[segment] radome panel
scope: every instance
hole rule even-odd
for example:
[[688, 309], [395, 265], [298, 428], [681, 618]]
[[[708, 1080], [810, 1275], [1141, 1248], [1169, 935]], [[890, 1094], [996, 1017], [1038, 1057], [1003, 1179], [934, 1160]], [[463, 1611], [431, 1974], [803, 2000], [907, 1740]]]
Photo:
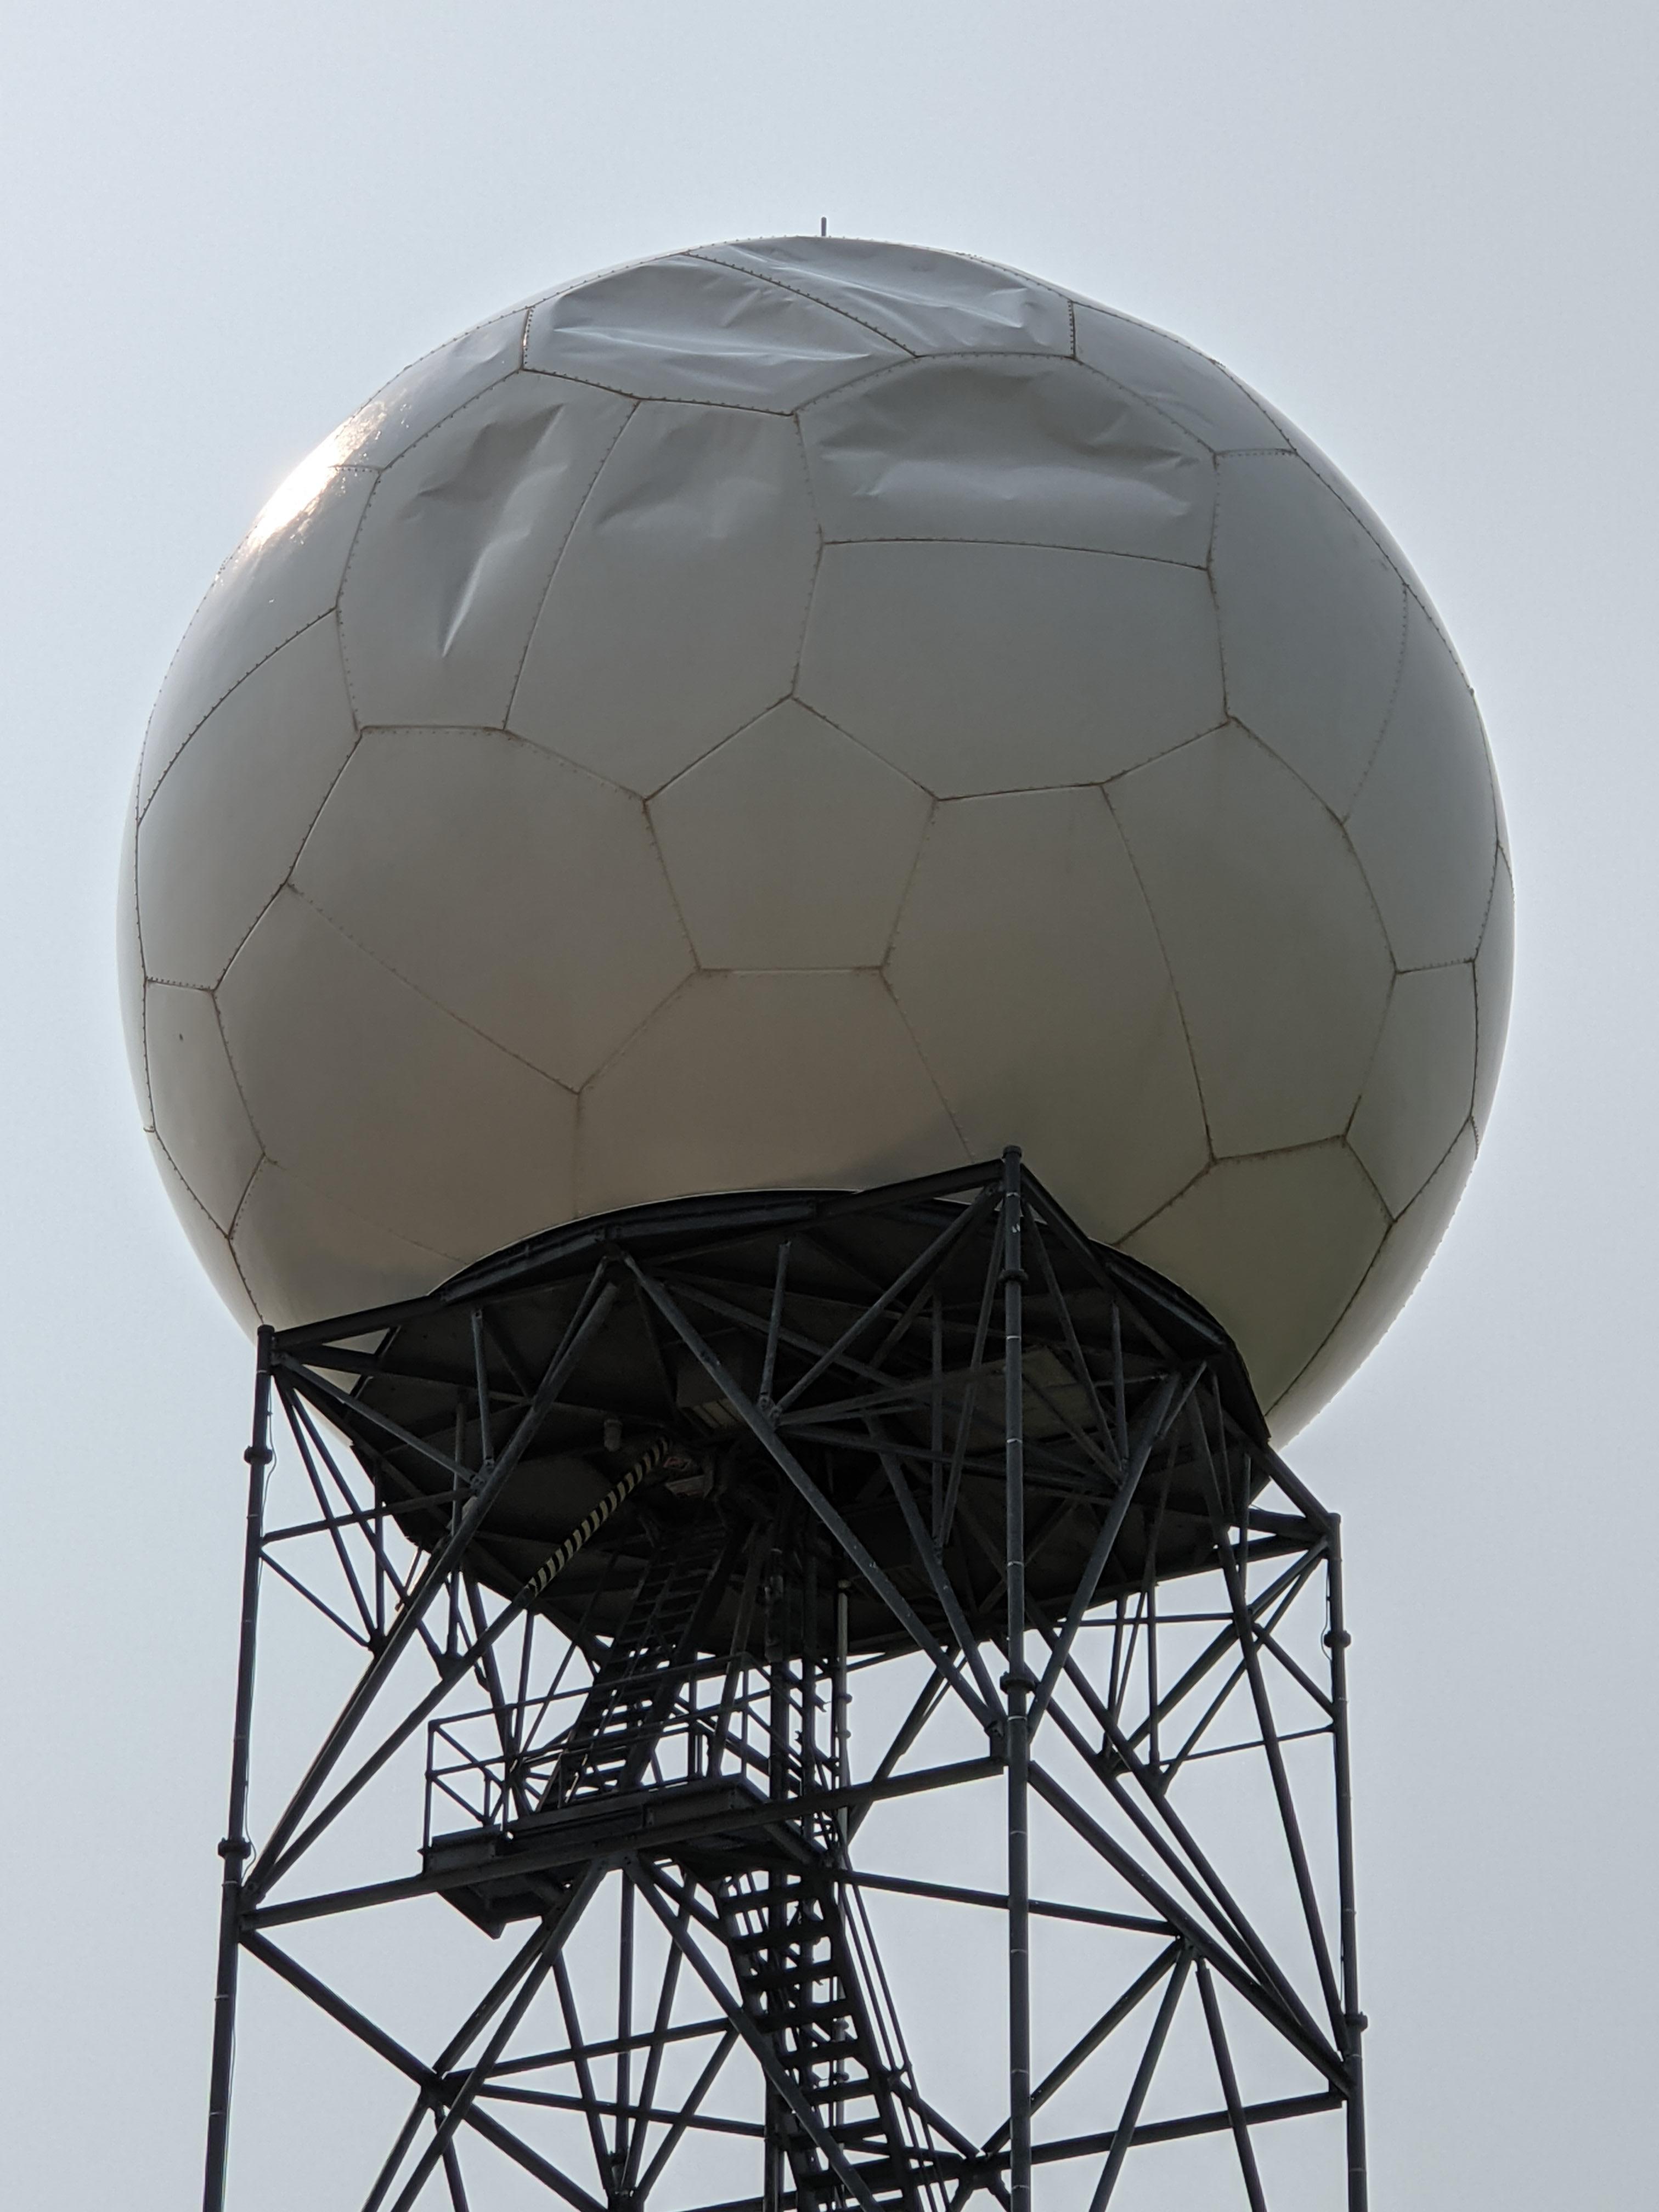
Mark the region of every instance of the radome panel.
[[1257, 394], [1182, 341], [1015, 270], [922, 248], [813, 238], [740, 241], [605, 273], [479, 325], [397, 377], [293, 471], [212, 586], [170, 670], [147, 736], [122, 867], [122, 1003], [143, 1112], [180, 1219], [233, 1311], [286, 1323], [429, 1287], [463, 1262], [580, 1212], [735, 1186], [868, 1184], [1017, 1144], [1087, 1228], [1170, 1273], [1233, 1329], [1281, 1437], [1316, 1411], [1384, 1330], [1445, 1228], [1492, 1105], [1510, 988], [1512, 890], [1490, 758], [1468, 686], [1415, 574], [1342, 475]]

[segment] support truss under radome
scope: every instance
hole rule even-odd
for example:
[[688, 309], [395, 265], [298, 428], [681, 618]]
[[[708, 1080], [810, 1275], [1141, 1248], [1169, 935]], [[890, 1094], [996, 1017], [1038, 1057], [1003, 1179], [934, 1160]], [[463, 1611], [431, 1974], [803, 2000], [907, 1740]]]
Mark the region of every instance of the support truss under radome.
[[[1011, 1152], [1001, 1162], [857, 1196], [757, 1195], [686, 1201], [576, 1224], [471, 1269], [431, 1297], [261, 1338], [206, 2173], [208, 2212], [223, 2203], [238, 1965], [258, 1960], [402, 2077], [406, 2118], [366, 2154], [345, 2203], [401, 2212], [486, 2202], [487, 2168], [509, 2160], [579, 2212], [953, 2212], [975, 2197], [1133, 2205], [1170, 2155], [1200, 2162], [1206, 2202], [1301, 2202], [1364, 2211], [1364, 2160], [1339, 1526], [1273, 1454], [1234, 1348], [1171, 1285], [1087, 1240]], [[247, 1838], [253, 1660], [264, 1594], [305, 1601], [344, 1662], [337, 1713], [304, 1771], [272, 1788], [257, 1846]], [[463, 1936], [489, 1963], [436, 2040], [389, 2017], [359, 1943], [331, 1965], [326, 1940], [367, 1920], [404, 1931], [400, 1996], [425, 1929]], [[1305, 2195], [1310, 2154], [1330, 2160], [1325, 2185]]]

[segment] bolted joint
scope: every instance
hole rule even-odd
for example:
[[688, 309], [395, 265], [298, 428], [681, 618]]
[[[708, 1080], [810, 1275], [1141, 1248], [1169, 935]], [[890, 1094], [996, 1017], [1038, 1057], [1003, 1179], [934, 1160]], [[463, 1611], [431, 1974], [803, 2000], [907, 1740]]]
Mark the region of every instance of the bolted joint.
[[216, 1848], [218, 1855], [227, 1863], [245, 1861], [252, 1853], [252, 1846], [246, 1838], [227, 1838], [221, 1840]]
[[275, 1455], [270, 1449], [262, 1446], [249, 1446], [241, 1455], [250, 1467], [267, 1465], [274, 1462]]
[[1370, 2024], [1368, 2016], [1362, 2012], [1345, 2014], [1345, 2023], [1356, 2037], [1368, 2030]]
[[999, 1686], [1006, 1694], [1016, 1689], [1029, 1692], [1034, 1692], [1038, 1686], [1038, 1677], [1027, 1667], [1023, 1665], [1008, 1669], [1000, 1678]]
[[1352, 1640], [1351, 1634], [1345, 1630], [1338, 1632], [1326, 1632], [1322, 1638], [1322, 1646], [1328, 1651], [1339, 1649], [1346, 1650], [1351, 1646]]

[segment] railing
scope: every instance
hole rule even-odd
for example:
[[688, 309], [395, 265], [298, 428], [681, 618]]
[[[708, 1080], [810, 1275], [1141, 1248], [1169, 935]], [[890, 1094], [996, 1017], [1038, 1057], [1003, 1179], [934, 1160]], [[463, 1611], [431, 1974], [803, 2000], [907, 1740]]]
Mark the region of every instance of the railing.
[[[580, 1726], [592, 1686], [586, 1683], [538, 1698], [489, 1705], [430, 1722], [428, 1726], [423, 1844], [460, 1829], [501, 1835], [520, 1820], [588, 1795], [582, 1782], [596, 1729], [604, 1729], [607, 1751], [647, 1752], [642, 1778], [647, 1784], [668, 1784], [743, 1774], [763, 1790], [771, 1789], [779, 1743], [770, 1723], [775, 1686], [765, 1671], [713, 1663], [680, 1683], [665, 1720], [647, 1708], [633, 1732], [618, 1729], [616, 1717], [632, 1691], [643, 1693], [660, 1681], [653, 1670], [606, 1682], [606, 1705], [589, 1729]], [[790, 1685], [793, 1700], [799, 1699], [799, 1679]]]

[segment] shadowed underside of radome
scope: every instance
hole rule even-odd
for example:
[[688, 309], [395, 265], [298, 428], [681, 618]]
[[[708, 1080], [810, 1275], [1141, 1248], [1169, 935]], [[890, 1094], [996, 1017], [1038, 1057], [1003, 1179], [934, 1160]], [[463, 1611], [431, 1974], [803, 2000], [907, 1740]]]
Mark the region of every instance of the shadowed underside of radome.
[[[635, 1209], [548, 1232], [469, 1269], [428, 1298], [279, 1335], [277, 1359], [357, 1449], [386, 1509], [407, 1535], [435, 1548], [453, 1527], [457, 1484], [478, 1480], [528, 1418], [532, 1434], [472, 1548], [476, 1572], [504, 1596], [515, 1596], [641, 1461], [671, 1445], [670, 1474], [641, 1487], [559, 1572], [540, 1607], [582, 1639], [611, 1632], [654, 1547], [720, 1513], [735, 1534], [730, 1583], [697, 1635], [714, 1650], [779, 1633], [739, 1571], [744, 1538], [769, 1527], [789, 1489], [769, 1438], [803, 1465], [926, 1626], [947, 1644], [956, 1629], [918, 1558], [896, 1475], [921, 1482], [942, 1569], [968, 1625], [994, 1638], [1006, 1600], [1002, 1565], [1006, 1379], [997, 1317], [1006, 1276], [999, 1210], [1001, 1164], [872, 1193], [738, 1194]], [[1173, 1283], [1086, 1238], [1035, 1179], [1025, 1176], [1024, 1425], [1031, 1596], [1064, 1616], [1149, 1422], [1161, 1441], [1098, 1578], [1098, 1601], [1215, 1565], [1218, 1500], [1257, 1489], [1275, 1462], [1242, 1361], [1223, 1330]], [[892, 1650], [907, 1640], [889, 1605], [845, 1565], [811, 1591], [810, 1636], [821, 1652], [835, 1648], [837, 1595], [848, 1604], [852, 1647]], [[538, 1384], [589, 1315], [601, 1284], [610, 1303], [554, 1396], [537, 1411]], [[684, 1322], [730, 1381], [729, 1393], [679, 1326]]]

